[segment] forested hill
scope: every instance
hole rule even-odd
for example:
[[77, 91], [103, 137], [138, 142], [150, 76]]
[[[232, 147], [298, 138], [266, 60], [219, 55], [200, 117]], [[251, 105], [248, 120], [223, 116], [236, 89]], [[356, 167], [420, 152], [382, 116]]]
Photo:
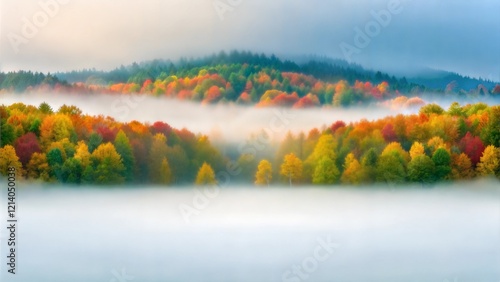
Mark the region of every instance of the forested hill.
[[476, 96], [499, 95], [500, 85], [489, 89], [480, 84], [475, 90], [465, 91], [456, 87], [448, 87], [444, 89], [431, 89], [419, 84], [409, 83], [406, 78], [397, 78], [381, 72], [368, 71], [359, 66], [336, 60], [317, 58], [299, 63], [280, 59], [275, 56], [268, 56], [235, 51], [228, 54], [222, 52], [218, 54], [198, 59], [182, 59], [177, 62], [157, 60], [124, 66], [108, 72], [93, 70], [86, 70], [44, 75], [39, 73], [25, 72], [0, 73], [0, 92], [20, 92], [47, 91], [67, 93], [119, 93], [123, 94], [138, 93], [195, 101], [209, 104], [220, 103], [233, 103], [263, 106], [280, 106], [300, 108], [327, 105], [346, 107], [354, 105], [364, 105], [391, 100], [401, 96], [413, 97], [428, 93], [435, 95], [458, 94], [462, 97], [469, 95]]
[[[214, 73], [219, 66], [249, 65], [259, 71], [265, 69], [280, 72], [291, 72], [308, 75], [327, 82], [336, 82], [344, 79], [352, 85], [356, 81], [370, 82], [376, 84], [386, 81], [401, 91], [410, 86], [414, 87], [419, 85], [409, 85], [405, 78], [398, 79], [385, 73], [366, 70], [358, 65], [348, 63], [341, 60], [335, 60], [327, 58], [313, 57], [300, 63], [289, 60], [283, 60], [273, 55], [269, 56], [247, 52], [232, 51], [228, 54], [222, 51], [218, 54], [196, 59], [181, 59], [177, 62], [166, 60], [156, 60], [138, 63], [127, 66], [122, 66], [109, 72], [93, 70], [87, 70], [59, 73], [56, 76], [71, 83], [78, 82], [85, 82], [89, 79], [94, 83], [96, 78], [100, 83], [133, 82], [141, 84], [148, 79], [154, 80], [163, 74], [174, 75], [178, 77], [192, 77], [197, 76], [200, 70], [207, 69]], [[224, 78], [229, 79], [228, 69], [220, 73]], [[252, 70], [248, 70], [244, 73], [247, 77], [252, 74]]]

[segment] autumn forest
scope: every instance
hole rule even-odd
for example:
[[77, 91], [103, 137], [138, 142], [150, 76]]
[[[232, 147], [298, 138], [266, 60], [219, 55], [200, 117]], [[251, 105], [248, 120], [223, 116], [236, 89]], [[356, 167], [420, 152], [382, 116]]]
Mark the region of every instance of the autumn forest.
[[[474, 89], [461, 89], [452, 83], [438, 89], [378, 72], [373, 72], [351, 65], [344, 66], [330, 62], [314, 61], [301, 65], [271, 56], [234, 52], [227, 55], [223, 53], [198, 60], [185, 60], [177, 63], [158, 61], [118, 68], [109, 72], [90, 70], [53, 74], [26, 72], [0, 73], [0, 96], [9, 93], [75, 93], [79, 95], [124, 95], [137, 94], [191, 101], [203, 104], [235, 104], [258, 107], [314, 108], [325, 107], [333, 109], [374, 105], [388, 108], [413, 109], [411, 114], [389, 114], [384, 118], [373, 120], [364, 119], [354, 122], [332, 120], [330, 124], [300, 132], [289, 132], [282, 140], [275, 140], [264, 131], [248, 137], [243, 145], [212, 140], [209, 136], [183, 128], [173, 128], [167, 120], [148, 122], [131, 121], [121, 122], [109, 116], [86, 114], [75, 105], [64, 105], [54, 110], [49, 102], [35, 105], [19, 103], [0, 106], [1, 127], [0, 172], [5, 175], [13, 165], [24, 178], [38, 181], [77, 184], [146, 184], [168, 185], [232, 183], [252, 183], [260, 186], [314, 184], [320, 185], [390, 183], [430, 183], [486, 177], [500, 177], [500, 107], [481, 103], [452, 103], [448, 109], [425, 101], [421, 96], [457, 99], [482, 98], [497, 99], [500, 95], [500, 86], [486, 82]], [[263, 146], [252, 145], [263, 141]]]
[[0, 172], [6, 175], [8, 166], [14, 166], [28, 179], [76, 184], [85, 183], [110, 184], [133, 183], [149, 183], [165, 185], [182, 184], [212, 184], [225, 180], [229, 174], [232, 182], [251, 183], [259, 185], [268, 185], [276, 183], [299, 184], [311, 183], [321, 185], [376, 183], [401, 183], [405, 182], [428, 183], [488, 176], [500, 177], [500, 107], [479, 103], [462, 106], [456, 103], [446, 110], [435, 104], [429, 104], [421, 108], [418, 114], [392, 116], [373, 121], [364, 120], [347, 124], [340, 120], [323, 129], [313, 128], [308, 132], [297, 134], [288, 133], [285, 139], [275, 144], [271, 142], [266, 148], [248, 153], [228, 144], [212, 144], [207, 136], [191, 132], [186, 129], [176, 129], [161, 121], [149, 125], [135, 121], [120, 123], [109, 117], [84, 115], [76, 106], [63, 106], [56, 110], [44, 103], [36, 107], [18, 103], [0, 107], [2, 125], [2, 147], [0, 151]]

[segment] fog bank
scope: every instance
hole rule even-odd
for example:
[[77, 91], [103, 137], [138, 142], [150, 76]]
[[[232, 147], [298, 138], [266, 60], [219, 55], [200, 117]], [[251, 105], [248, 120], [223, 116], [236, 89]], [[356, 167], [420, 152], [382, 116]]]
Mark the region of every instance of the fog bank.
[[44, 101], [50, 104], [55, 112], [62, 104], [74, 105], [80, 108], [84, 114], [110, 116], [121, 122], [126, 122], [134, 120], [152, 123], [156, 121], [163, 121], [175, 128], [186, 128], [192, 131], [207, 134], [216, 133], [228, 141], [237, 141], [247, 138], [250, 134], [260, 132], [263, 128], [269, 133], [273, 133], [275, 138], [280, 138], [290, 131], [296, 133], [302, 131], [306, 132], [316, 127], [328, 126], [338, 120], [349, 122], [365, 119], [372, 120], [399, 113], [409, 113], [409, 110], [394, 110], [374, 105], [368, 107], [343, 109], [339, 108], [317, 108], [296, 110], [290, 109], [264, 108], [256, 108], [252, 106], [224, 105], [202, 105], [198, 103], [149, 96], [89, 94], [85, 95], [67, 94], [7, 94], [1, 95], [1, 103], [9, 105], [16, 102], [37, 106]]
[[[373, 188], [331, 187], [258, 188], [228, 186], [201, 208], [192, 204], [198, 192], [193, 188], [182, 188], [143, 187], [135, 189], [108, 189], [101, 187], [71, 187], [18, 183], [19, 223], [19, 247], [18, 255], [21, 267], [15, 281], [48, 281], [52, 282], [73, 281], [112, 281], [112, 271], [125, 269], [127, 274], [135, 277], [134, 281], [283, 281], [283, 275], [295, 265], [300, 265], [308, 258], [313, 258], [319, 240], [332, 241], [337, 247], [310, 272], [308, 281], [367, 281], [380, 282], [421, 281], [495, 281], [500, 275], [500, 193], [498, 182], [477, 181], [468, 183], [443, 185], [432, 188], [412, 187]], [[191, 216], [188, 224], [179, 208], [183, 204], [197, 208], [198, 213]], [[6, 211], [4, 194], [0, 207]]]

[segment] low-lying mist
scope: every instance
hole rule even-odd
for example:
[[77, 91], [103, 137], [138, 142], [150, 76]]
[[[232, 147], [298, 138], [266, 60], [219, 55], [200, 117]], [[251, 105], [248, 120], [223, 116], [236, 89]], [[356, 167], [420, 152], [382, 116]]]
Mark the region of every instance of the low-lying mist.
[[[275, 188], [258, 188], [251, 186], [227, 186], [214, 196], [203, 199], [194, 187], [174, 188], [147, 186], [134, 189], [109, 189], [98, 186], [67, 187], [50, 184], [36, 185], [17, 183], [21, 222], [18, 236], [22, 239], [18, 254], [23, 263], [16, 281], [110, 281], [110, 271], [123, 268], [138, 281], [303, 281], [283, 278], [288, 270], [313, 257], [319, 239], [332, 242], [337, 246], [326, 259], [317, 260], [318, 268], [307, 272], [310, 281], [370, 281], [377, 282], [424, 281], [496, 281], [500, 274], [500, 193], [498, 181], [481, 181], [437, 185], [431, 188], [411, 185], [387, 187], [362, 187], [355, 189], [347, 186]], [[181, 204], [192, 207], [188, 222], [180, 208]]]
[[[178, 129], [185, 128], [197, 133], [207, 134], [216, 140], [234, 142], [244, 140], [252, 134], [257, 134], [264, 129], [274, 140], [279, 140], [289, 131], [296, 133], [302, 131], [306, 133], [313, 128], [319, 128], [330, 125], [339, 119], [347, 123], [364, 119], [373, 120], [385, 117], [389, 115], [418, 113], [419, 108], [402, 108], [396, 109], [374, 103], [368, 106], [345, 108], [338, 108], [328, 107], [304, 109], [272, 108], [257, 108], [253, 106], [243, 106], [232, 104], [203, 105], [199, 103], [168, 98], [143, 95], [74, 94], [46, 93], [31, 93], [29, 94], [1, 94], [1, 103], [7, 105], [18, 102], [37, 106], [43, 102], [47, 102], [55, 111], [64, 104], [69, 105], [74, 105], [80, 108], [84, 114], [109, 116], [121, 122], [128, 122], [133, 120], [152, 123], [156, 121], [163, 121]], [[492, 105], [500, 103], [499, 99], [484, 97], [472, 99], [444, 95], [426, 94], [423, 99], [427, 103], [437, 103], [446, 110], [455, 100], [462, 104], [482, 102]]]
[[256, 108], [252, 106], [226, 105], [222, 104], [214, 105], [203, 105], [196, 103], [172, 99], [147, 96], [126, 95], [79, 94], [31, 93], [33, 94], [2, 94], [1, 103], [7, 105], [18, 102], [36, 106], [45, 101], [55, 110], [64, 104], [69, 105], [74, 105], [80, 108], [84, 114], [93, 115], [103, 115], [112, 117], [119, 121], [124, 122], [135, 120], [142, 122], [164, 121], [176, 128], [186, 128], [192, 131], [210, 135], [217, 135], [217, 138], [228, 141], [238, 141], [246, 138], [250, 135], [264, 129], [269, 133], [274, 134], [273, 138], [280, 138], [289, 131], [296, 133], [300, 131], [308, 132], [312, 128], [332, 125], [334, 121], [341, 120], [348, 122], [357, 121], [361, 119], [376, 119], [400, 113], [414, 113], [419, 109], [402, 109], [396, 110], [381, 106], [374, 105], [344, 109], [340, 108], [316, 108], [299, 110], [275, 108]]

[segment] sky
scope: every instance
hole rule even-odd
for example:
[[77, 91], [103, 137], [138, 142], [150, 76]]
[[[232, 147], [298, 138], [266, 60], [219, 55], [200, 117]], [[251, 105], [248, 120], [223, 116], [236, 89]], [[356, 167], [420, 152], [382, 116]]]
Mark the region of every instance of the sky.
[[0, 0], [0, 71], [27, 70], [50, 72], [92, 68], [108, 70], [119, 66], [151, 59], [177, 59], [181, 57], [195, 57], [209, 55], [220, 51], [243, 50], [286, 56], [317, 55], [343, 59], [360, 64], [370, 69], [410, 73], [425, 67], [447, 70], [466, 75], [500, 81], [500, 1], [494, 0], [467, 1], [463, 0], [418, 1], [414, 0], [273, 0], [143, 0], [28, 0], [24, 1]]

